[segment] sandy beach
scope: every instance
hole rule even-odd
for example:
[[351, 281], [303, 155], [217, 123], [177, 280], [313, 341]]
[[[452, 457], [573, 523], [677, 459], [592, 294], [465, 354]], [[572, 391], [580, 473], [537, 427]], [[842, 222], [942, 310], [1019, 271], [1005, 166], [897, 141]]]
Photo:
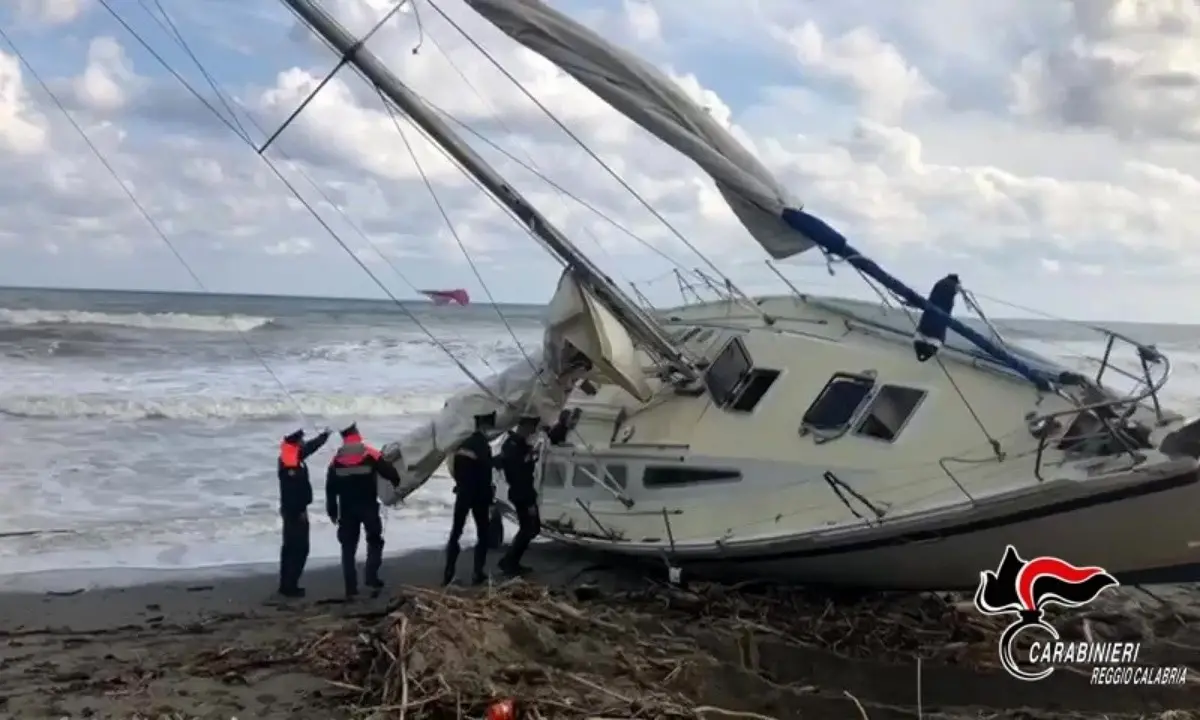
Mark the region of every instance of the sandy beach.
[[[1059, 671], [1045, 682], [1021, 683], [988, 666], [975, 650], [988, 647], [987, 630], [937, 597], [824, 600], [789, 590], [759, 597], [716, 587], [669, 592], [631, 574], [549, 545], [530, 551], [533, 578], [477, 590], [436, 591], [441, 552], [419, 551], [388, 559], [384, 570], [389, 587], [380, 597], [342, 604], [337, 568], [318, 568], [305, 575], [308, 599], [285, 602], [273, 597], [274, 573], [166, 581], [136, 587], [0, 593], [0, 718], [331, 718], [373, 716], [355, 707], [388, 706], [373, 717], [453, 717], [453, 697], [463, 717], [480, 717], [471, 701], [472, 683], [519, 698], [546, 698], [540, 717], [589, 717], [584, 702], [606, 705], [605, 717], [792, 718], [887, 720], [893, 718], [1200, 718], [1200, 683], [1180, 687], [1094, 686], [1082, 675]], [[1200, 667], [1200, 617], [1178, 603], [1132, 612], [1126, 596], [1091, 617], [1086, 632], [1107, 638], [1149, 633], [1140, 662]], [[385, 659], [396, 642], [412, 663], [391, 686]], [[400, 683], [409, 708], [399, 710]], [[924, 656], [918, 684], [917, 654]]]

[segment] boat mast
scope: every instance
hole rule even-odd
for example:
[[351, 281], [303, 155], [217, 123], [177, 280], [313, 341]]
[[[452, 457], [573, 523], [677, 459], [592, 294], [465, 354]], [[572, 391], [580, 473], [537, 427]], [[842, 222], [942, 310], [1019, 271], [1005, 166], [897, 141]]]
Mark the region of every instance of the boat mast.
[[409, 88], [354, 36], [313, 0], [283, 0], [301, 19], [328, 42], [343, 57], [343, 62], [353, 65], [410, 119], [457, 161], [494, 196], [514, 213], [554, 253], [565, 262], [575, 279], [590, 289], [606, 308], [616, 316], [643, 348], [658, 355], [676, 370], [690, 378], [698, 376], [694, 366], [652, 320], [568, 239], [511, 186], [466, 143], [414, 92]]

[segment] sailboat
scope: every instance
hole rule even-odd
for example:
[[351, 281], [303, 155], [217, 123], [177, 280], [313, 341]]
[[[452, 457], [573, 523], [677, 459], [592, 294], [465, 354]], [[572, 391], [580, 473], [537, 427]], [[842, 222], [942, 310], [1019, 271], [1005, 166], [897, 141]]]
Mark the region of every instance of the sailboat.
[[[555, 64], [616, 109], [706, 171], [749, 234], [775, 260], [814, 250], [844, 261], [903, 305], [899, 309], [791, 291], [752, 300], [732, 287], [718, 298], [656, 313], [639, 305], [475, 152], [443, 119], [313, 0], [283, 1], [508, 209], [566, 266], [550, 301], [541, 358], [519, 363], [452, 396], [438, 416], [382, 450], [405, 478], [400, 488], [380, 487], [385, 502], [393, 505], [419, 489], [472, 431], [473, 415], [495, 411], [502, 432], [530, 413], [551, 422], [565, 407], [575, 414], [567, 443], [543, 446], [537, 475], [544, 532], [557, 542], [719, 574], [746, 574], [828, 584], [898, 589], [973, 587], [1013, 543], [1024, 557], [1056, 555], [1076, 565], [1100, 566], [1127, 583], [1172, 582], [1200, 577], [1200, 472], [1200, 422], [1163, 408], [1160, 393], [1170, 377], [1170, 360], [1155, 348], [1107, 330], [1107, 353], [1093, 375], [1076, 372], [964, 323], [952, 310], [956, 297], [969, 297], [952, 275], [926, 297], [893, 276], [787, 193], [760, 162], [658, 70], [538, 0], [465, 0], [468, 6], [517, 42]], [[1132, 378], [1134, 389], [1118, 390], [1104, 382], [1119, 373]], [[1116, 361], [1125, 352], [1136, 370]], [[499, 502], [507, 495], [497, 476]]]

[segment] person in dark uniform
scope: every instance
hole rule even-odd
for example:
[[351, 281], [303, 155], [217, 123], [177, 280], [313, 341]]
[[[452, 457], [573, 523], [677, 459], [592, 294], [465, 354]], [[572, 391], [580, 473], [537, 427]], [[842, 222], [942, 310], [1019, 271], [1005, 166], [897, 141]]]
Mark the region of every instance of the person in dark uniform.
[[519, 529], [507, 553], [499, 564], [500, 571], [508, 575], [526, 574], [530, 569], [521, 565], [520, 561], [534, 538], [539, 534], [541, 529], [535, 484], [536, 454], [531, 439], [540, 425], [540, 417], [521, 417], [515, 430], [509, 433], [502, 446], [499, 460], [508, 486], [508, 498], [514, 509], [519, 523]]
[[494, 490], [492, 482], [493, 460], [488, 434], [495, 426], [497, 415], [493, 412], [474, 416], [475, 430], [460, 446], [451, 459], [451, 474], [455, 483], [455, 499], [451, 532], [446, 550], [446, 562], [443, 579], [445, 585], [451, 584], [455, 578], [457, 559], [461, 549], [459, 543], [469, 514], [472, 518], [476, 529], [477, 541], [475, 545], [472, 582], [478, 585], [486, 581], [485, 567], [488, 548], [489, 510], [492, 503]]
[[580, 408], [562, 410], [558, 418], [554, 424], [547, 429], [547, 436], [550, 444], [558, 446], [568, 444], [568, 438], [569, 434], [575, 427], [579, 421], [581, 410]]
[[378, 497], [378, 478], [381, 476], [397, 486], [401, 479], [394, 465], [383, 459], [380, 452], [365, 442], [354, 423], [340, 431], [343, 443], [336, 453], [329, 466], [326, 479], [326, 509], [330, 520], [337, 525], [337, 536], [340, 546], [344, 588], [347, 599], [353, 599], [358, 593], [358, 578], [356, 566], [356, 555], [361, 534], [365, 533], [367, 550], [364, 572], [365, 585], [378, 591], [384, 585], [379, 575], [384, 544], [382, 522]]
[[313, 499], [313, 493], [306, 460], [323, 446], [331, 432], [327, 429], [306, 443], [304, 430], [300, 429], [284, 437], [280, 445], [277, 467], [282, 525], [282, 540], [280, 556], [280, 578], [278, 592], [285, 597], [304, 597], [305, 591], [299, 585], [310, 550], [310, 531], [307, 510]]
[[562, 445], [566, 443], [568, 434], [570, 429], [571, 410], [564, 408], [560, 413], [555, 423], [547, 429], [547, 433], [548, 441], [553, 445]]

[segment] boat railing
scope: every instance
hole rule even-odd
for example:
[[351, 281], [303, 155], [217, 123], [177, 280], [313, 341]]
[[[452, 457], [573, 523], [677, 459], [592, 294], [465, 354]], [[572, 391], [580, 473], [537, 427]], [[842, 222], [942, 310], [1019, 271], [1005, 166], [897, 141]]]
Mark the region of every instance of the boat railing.
[[[1034, 474], [1039, 483], [1045, 481], [1044, 470], [1050, 464], [1061, 464], [1066, 461], [1049, 462], [1046, 456], [1052, 442], [1060, 442], [1069, 436], [1072, 443], [1082, 447], [1093, 441], [1112, 442], [1120, 452], [1099, 454], [1099, 457], [1128, 456], [1131, 468], [1145, 459], [1129, 434], [1128, 422], [1140, 406], [1152, 410], [1159, 425], [1169, 420], [1160, 403], [1160, 393], [1170, 379], [1172, 367], [1170, 359], [1156, 348], [1139, 342], [1120, 333], [1102, 328], [1094, 328], [1106, 335], [1105, 350], [1095, 374], [1081, 386], [1082, 392], [1082, 398], [1070, 389], [1060, 388], [1055, 393], [1072, 403], [1072, 407], [1047, 413], [1030, 413], [1026, 419], [1028, 430], [1039, 440], [1033, 451], [1012, 455], [1005, 454], [977, 459], [947, 457], [939, 460], [940, 467], [967, 499], [974, 503], [974, 498], [950, 468], [950, 463], [972, 465], [1000, 463], [1034, 455]], [[1114, 349], [1124, 343], [1135, 350], [1139, 372], [1130, 371], [1113, 362]], [[1118, 395], [1101, 383], [1107, 373], [1118, 374], [1135, 382], [1134, 388], [1126, 394]], [[1100, 426], [1093, 432], [1072, 435], [1070, 431], [1075, 420], [1087, 414]]]
[[[1162, 424], [1168, 420], [1160, 402], [1160, 393], [1170, 379], [1172, 366], [1169, 358], [1153, 346], [1141, 343], [1120, 333], [1104, 328], [1094, 328], [1106, 335], [1105, 350], [1095, 374], [1083, 388], [1082, 399], [1066, 389], [1059, 389], [1058, 394], [1072, 402], [1075, 407], [1048, 413], [1032, 414], [1027, 420], [1028, 426], [1038, 439], [1034, 473], [1039, 482], [1044, 481], [1043, 470], [1047, 446], [1052, 439], [1063, 440], [1055, 429], [1066, 425], [1067, 433], [1076, 419], [1088, 414], [1101, 428], [1094, 433], [1071, 437], [1072, 441], [1082, 443], [1092, 439], [1111, 441], [1121, 448], [1120, 455], [1129, 455], [1132, 467], [1144, 459], [1129, 434], [1128, 422], [1140, 407], [1152, 409], [1157, 423]], [[1140, 372], [1133, 372], [1113, 363], [1113, 353], [1119, 343], [1134, 348]], [[1134, 381], [1135, 385], [1127, 394], [1119, 396], [1102, 384], [1104, 376], [1110, 372]], [[1062, 423], [1061, 418], [1072, 417], [1072, 422]]]
[[[1153, 346], [1143, 344], [1116, 332], [1100, 329], [1107, 337], [1104, 354], [1100, 360], [1095, 376], [1082, 386], [1083, 398], [1078, 397], [1065, 386], [1057, 390], [1058, 394], [1073, 403], [1076, 407], [1037, 415], [1030, 419], [1030, 423], [1053, 420], [1063, 416], [1089, 412], [1104, 414], [1106, 410], [1122, 420], [1128, 420], [1134, 412], [1148, 401], [1158, 423], [1165, 423], [1168, 419], [1160, 402], [1160, 393], [1170, 379], [1172, 368], [1171, 359]], [[1133, 372], [1112, 363], [1113, 350], [1118, 341], [1128, 344], [1135, 350], [1140, 372]], [[1120, 396], [1102, 384], [1104, 377], [1110, 371], [1134, 381], [1135, 385], [1127, 394]]]
[[[1103, 387], [1103, 377], [1108, 370], [1126, 377], [1137, 382], [1137, 387], [1124, 402], [1136, 404], [1149, 400], [1152, 405], [1158, 422], [1163, 422], [1165, 417], [1159, 397], [1159, 393], [1169, 380], [1172, 369], [1170, 358], [1153, 346], [1141, 343], [1120, 333], [1104, 328], [1095, 328], [1107, 336], [1104, 353], [1100, 361], [1100, 365], [1093, 380], [1097, 386]], [[1140, 373], [1134, 373], [1111, 362], [1114, 349], [1118, 341], [1135, 349]], [[1132, 397], [1137, 394], [1137, 388], [1144, 384], [1146, 391], [1136, 398]], [[1153, 367], [1160, 367], [1161, 371], [1155, 376]]]
[[657, 309], [638, 285], [649, 287], [665, 280], [673, 280], [680, 299], [680, 305], [684, 307], [740, 299], [741, 294], [731, 281], [714, 278], [698, 268], [687, 272], [677, 268], [666, 274], [639, 283], [631, 282], [630, 284], [637, 299], [646, 309], [656, 312]]

